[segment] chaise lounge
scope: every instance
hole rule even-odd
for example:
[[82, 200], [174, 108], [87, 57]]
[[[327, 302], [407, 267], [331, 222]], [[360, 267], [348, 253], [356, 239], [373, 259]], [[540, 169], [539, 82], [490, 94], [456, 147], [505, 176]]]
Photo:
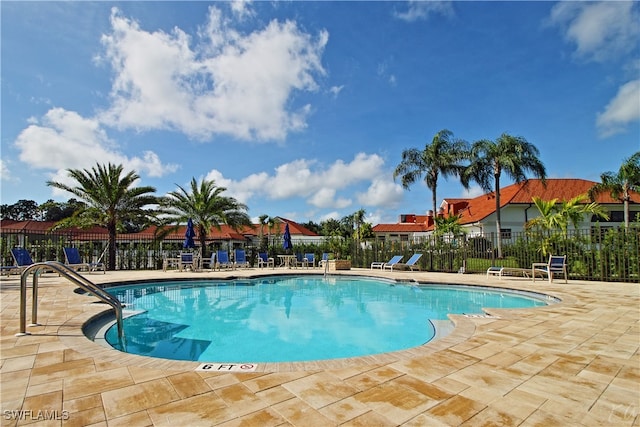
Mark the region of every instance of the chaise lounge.
[[72, 247], [64, 247], [63, 250], [65, 257], [65, 264], [69, 267], [76, 271], [83, 269], [90, 271], [95, 271], [101, 269], [105, 275], [106, 273], [106, 269], [104, 263], [99, 262], [97, 263], [86, 263], [82, 261], [78, 248]]
[[387, 267], [391, 267], [401, 261], [403, 257], [402, 255], [397, 255], [392, 257], [389, 261], [385, 262], [372, 262], [370, 268], [371, 269], [378, 268], [382, 270], [386, 268]]

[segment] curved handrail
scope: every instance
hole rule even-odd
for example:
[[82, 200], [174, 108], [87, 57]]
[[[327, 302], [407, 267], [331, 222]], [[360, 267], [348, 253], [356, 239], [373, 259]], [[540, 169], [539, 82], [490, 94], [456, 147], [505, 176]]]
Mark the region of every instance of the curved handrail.
[[37, 287], [39, 274], [44, 270], [53, 270], [57, 272], [79, 287], [88, 292], [94, 294], [97, 298], [113, 307], [115, 312], [119, 339], [121, 344], [124, 345], [124, 331], [122, 317], [122, 304], [117, 299], [71, 268], [66, 265], [56, 261], [46, 261], [32, 264], [23, 270], [21, 274], [20, 299], [20, 333], [15, 335], [26, 335], [26, 320], [27, 278], [33, 271], [32, 325], [37, 325]]

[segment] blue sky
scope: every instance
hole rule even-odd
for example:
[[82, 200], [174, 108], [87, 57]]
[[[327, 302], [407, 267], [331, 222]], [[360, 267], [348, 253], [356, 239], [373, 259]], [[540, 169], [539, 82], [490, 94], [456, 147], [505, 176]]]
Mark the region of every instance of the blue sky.
[[[640, 150], [640, 6], [639, 2], [205, 2], [5, 2], [0, 2], [2, 26], [1, 204], [11, 204], [21, 199], [66, 201], [70, 196], [46, 187], [46, 180], [67, 181], [66, 169], [91, 168], [97, 163], [117, 163], [139, 172], [141, 185], [153, 185], [160, 195], [205, 177], [228, 189], [226, 194], [248, 204], [250, 217], [280, 215], [300, 222], [339, 218], [364, 208], [369, 223], [396, 222], [400, 213], [425, 213], [431, 206], [430, 192], [421, 181], [405, 191], [391, 176], [405, 148], [423, 148], [442, 128], [467, 141], [496, 138], [504, 132], [523, 137], [538, 147], [549, 177], [598, 180], [603, 171], [617, 171], [623, 159]], [[463, 189], [455, 179], [439, 182], [437, 198], [477, 196], [479, 188]]]

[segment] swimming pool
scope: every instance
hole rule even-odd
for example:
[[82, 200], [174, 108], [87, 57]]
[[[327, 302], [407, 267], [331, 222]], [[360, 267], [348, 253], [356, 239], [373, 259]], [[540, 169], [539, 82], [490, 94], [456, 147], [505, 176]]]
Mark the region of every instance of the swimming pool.
[[[127, 353], [169, 359], [208, 362], [256, 363], [265, 362], [292, 362], [353, 357], [390, 352], [419, 346], [433, 339], [436, 333], [434, 323], [447, 321], [449, 313], [480, 314], [483, 308], [514, 308], [542, 306], [548, 303], [542, 296], [465, 286], [414, 285], [364, 277], [329, 277], [304, 275], [225, 281], [190, 281], [160, 282], [104, 288], [126, 305], [124, 324]], [[121, 350], [115, 326], [105, 333], [107, 343]]]

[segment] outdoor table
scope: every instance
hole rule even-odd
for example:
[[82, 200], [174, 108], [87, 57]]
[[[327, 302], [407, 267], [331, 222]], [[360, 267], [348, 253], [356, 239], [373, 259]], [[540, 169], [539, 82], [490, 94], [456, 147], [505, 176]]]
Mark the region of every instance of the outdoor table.
[[296, 255], [276, 255], [280, 258], [280, 262], [279, 266], [282, 267], [291, 268], [292, 262], [294, 266], [295, 265], [296, 259]]

